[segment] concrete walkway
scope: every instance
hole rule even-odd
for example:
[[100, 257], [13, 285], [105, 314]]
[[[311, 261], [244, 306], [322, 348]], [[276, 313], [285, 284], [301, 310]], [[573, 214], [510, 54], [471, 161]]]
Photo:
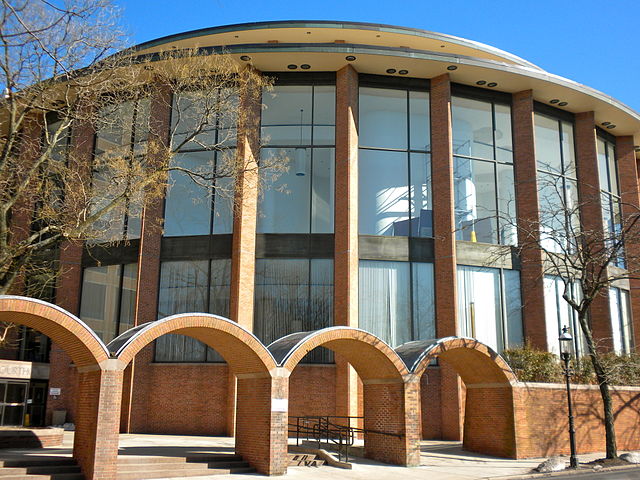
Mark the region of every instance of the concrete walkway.
[[[419, 467], [409, 468], [392, 466], [356, 457], [350, 458], [353, 469], [347, 470], [324, 466], [319, 468], [307, 467], [289, 467], [287, 477], [293, 479], [323, 480], [348, 479], [359, 480], [409, 479], [450, 480], [457, 479], [461, 480], [484, 479], [525, 475], [545, 459], [510, 460], [462, 451], [460, 442], [434, 441], [423, 441], [421, 445], [421, 461]], [[140, 434], [121, 434], [120, 439], [119, 455], [129, 455], [182, 456], [215, 453], [234, 453], [234, 439], [229, 437], [179, 436]], [[65, 432], [64, 441], [62, 447], [27, 450], [4, 450], [0, 452], [0, 457], [19, 455], [71, 455], [73, 440], [73, 432]], [[255, 479], [262, 476], [255, 474], [247, 475], [236, 474], [194, 477], [189, 480], [230, 480]], [[580, 455], [580, 462], [587, 462], [605, 456], [602, 454]]]

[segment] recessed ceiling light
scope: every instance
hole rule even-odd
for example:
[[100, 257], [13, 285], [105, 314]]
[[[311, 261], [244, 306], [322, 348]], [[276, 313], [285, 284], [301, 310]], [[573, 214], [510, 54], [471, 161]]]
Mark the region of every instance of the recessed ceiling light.
[[396, 69], [391, 68], [386, 70], [386, 73], [391, 74], [392, 74], [396, 73]]
[[302, 69], [305, 69], [306, 70], [311, 68], [309, 64], [304, 64], [300, 65], [301, 70]]
[[564, 107], [564, 106], [568, 105], [568, 102], [564, 101], [559, 103], [558, 102], [558, 106]]
[[486, 84], [487, 82], [484, 80], [480, 80], [476, 82], [476, 84], [481, 86]]
[[250, 61], [251, 59], [251, 57], [247, 55], [243, 55], [239, 58], [243, 61]]
[[344, 58], [348, 61], [352, 61], [356, 60], [356, 57], [352, 55], [349, 55]]
[[491, 82], [487, 84], [487, 86], [492, 88], [497, 86], [498, 84], [495, 82]]
[[445, 48], [445, 45], [441, 45], [441, 48]]
[[293, 64], [290, 64], [286, 67], [289, 69], [294, 70], [292, 69], [296, 69], [298, 68], [297, 65]]
[[234, 35], [235, 38], [239, 38], [239, 35]]
[[402, 69], [404, 70], [400, 70], [397, 72], [401, 75], [405, 75], [408, 74], [408, 70], [406, 70]]
[[311, 32], [309, 31], [307, 31], [306, 34], [311, 34]]
[[611, 122], [607, 121], [603, 122], [600, 124], [603, 126], [607, 126], [611, 124]]
[[452, 71], [456, 70], [458, 67], [454, 65], [449, 65], [447, 68], [447, 70]]
[[615, 124], [611, 124], [606, 127], [607, 129], [611, 129], [616, 128], [616, 125]]
[[554, 104], [555, 104], [559, 103], [559, 99], [553, 99], [549, 101], [549, 103]]
[[378, 38], [382, 35], [377, 34], [376, 37]]

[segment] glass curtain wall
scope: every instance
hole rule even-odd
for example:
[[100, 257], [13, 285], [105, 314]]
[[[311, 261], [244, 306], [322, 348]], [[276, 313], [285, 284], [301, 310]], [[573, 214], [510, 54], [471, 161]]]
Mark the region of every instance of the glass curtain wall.
[[433, 237], [433, 209], [431, 186], [429, 92], [399, 89], [360, 87], [359, 95], [359, 234], [369, 235]]
[[83, 272], [80, 312], [80, 318], [106, 343], [132, 327], [135, 310], [135, 302], [137, 286], [137, 263], [121, 265], [115, 265], [85, 268]]
[[580, 230], [578, 193], [575, 160], [574, 129], [571, 123], [537, 113], [534, 117], [535, 125], [535, 143], [537, 167], [538, 171], [537, 175], [539, 198], [541, 241], [544, 249], [553, 252], [572, 252], [572, 240]]
[[173, 98], [171, 136], [172, 148], [179, 152], [172, 158], [172, 166], [183, 169], [170, 171], [165, 204], [164, 236], [174, 236], [224, 234], [232, 232], [235, 142], [236, 142], [235, 115], [232, 108], [224, 109], [224, 105], [233, 105], [235, 101], [235, 93], [227, 90], [210, 92], [183, 92]]
[[[603, 224], [606, 242], [610, 245], [618, 239], [622, 229], [622, 223], [621, 200], [618, 179], [617, 165], [615, 153], [615, 145], [611, 142], [598, 137], [597, 142], [598, 170], [601, 194]], [[615, 265], [621, 268], [625, 268], [625, 261], [623, 252], [620, 252], [615, 261]]]
[[558, 339], [564, 326], [568, 327], [574, 339], [573, 351], [579, 357], [586, 354], [586, 342], [578, 320], [577, 314], [564, 299], [565, 289], [570, 298], [579, 301], [581, 297], [582, 292], [579, 284], [565, 282], [562, 278], [553, 276], [545, 276], [544, 281], [544, 295], [548, 350], [559, 355], [559, 343]]
[[522, 311], [520, 291], [520, 275], [518, 270], [502, 270], [493, 268], [475, 267], [458, 265], [457, 271], [458, 293], [458, 317], [462, 336], [475, 338], [491, 347], [498, 352], [508, 348], [520, 347], [523, 342]]
[[435, 338], [434, 281], [432, 263], [360, 260], [359, 265], [359, 327], [379, 337], [391, 346], [396, 347], [409, 341]]
[[[159, 319], [175, 314], [200, 312], [205, 313], [211, 313], [227, 317], [229, 312], [230, 279], [231, 259], [215, 259], [213, 260], [178, 261], [162, 262], [159, 292], [158, 315]], [[218, 362], [223, 361], [219, 354], [199, 341], [183, 335], [168, 334], [156, 339], [155, 356], [155, 362]]]
[[618, 354], [630, 354], [634, 352], [633, 329], [631, 319], [631, 313], [629, 299], [629, 292], [618, 288], [609, 288], [610, 312], [612, 325], [613, 341], [614, 351]]
[[509, 105], [488, 101], [455, 96], [452, 99], [455, 211], [457, 240], [499, 244], [514, 245], [517, 241], [511, 121], [511, 110]]
[[[254, 334], [266, 345], [280, 338], [292, 333], [319, 330], [333, 325], [333, 259], [307, 259], [265, 258], [256, 260], [255, 287]], [[323, 348], [317, 348], [308, 353], [303, 360], [304, 363], [330, 363], [334, 360], [331, 352]]]
[[[149, 133], [149, 117], [150, 101], [147, 97], [102, 107], [95, 138], [94, 153], [95, 158], [92, 182], [94, 205], [94, 210], [106, 207], [113, 198], [114, 186], [118, 186], [113, 174], [113, 168], [109, 165], [115, 159], [123, 159], [130, 162], [140, 162], [146, 150], [146, 145]], [[140, 238], [142, 203], [141, 198], [130, 198], [120, 207], [113, 210], [97, 221], [95, 227], [100, 234], [96, 241], [113, 241]]]
[[281, 85], [274, 87], [273, 91], [263, 93], [264, 108], [261, 121], [261, 158], [264, 163], [280, 163], [285, 159], [289, 170], [279, 173], [275, 171], [276, 181], [270, 181], [268, 171], [258, 210], [257, 233], [333, 233], [334, 172], [335, 140], [335, 85]]

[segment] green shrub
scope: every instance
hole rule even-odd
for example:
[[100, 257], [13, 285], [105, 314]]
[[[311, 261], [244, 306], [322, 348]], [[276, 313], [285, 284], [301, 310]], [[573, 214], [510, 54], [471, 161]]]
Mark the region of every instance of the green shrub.
[[[525, 382], [534, 382], [553, 383], [564, 382], [563, 369], [559, 357], [552, 353], [536, 349], [528, 346], [505, 350], [501, 355], [512, 369], [519, 380]], [[600, 358], [609, 380], [610, 385], [640, 386], [640, 354], [622, 355], [608, 353], [603, 354]], [[572, 359], [571, 366], [573, 373], [571, 379], [572, 383], [585, 384], [597, 384], [591, 360], [587, 355], [577, 361]]]

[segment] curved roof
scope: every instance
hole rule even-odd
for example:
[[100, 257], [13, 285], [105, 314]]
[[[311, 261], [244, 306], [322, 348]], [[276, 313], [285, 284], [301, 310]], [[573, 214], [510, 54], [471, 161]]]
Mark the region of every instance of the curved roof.
[[[139, 44], [131, 49], [139, 52], [148, 50], [168, 44], [180, 48], [187, 46], [204, 46], [211, 40], [216, 40], [219, 46], [219, 39], [226, 39], [225, 45], [253, 43], [262, 36], [284, 35], [288, 37], [287, 33], [298, 36], [297, 30], [304, 30], [303, 35], [313, 35], [307, 40], [316, 43], [326, 37], [331, 42], [338, 40], [347, 43], [356, 43], [365, 38], [369, 44], [388, 45], [390, 39], [398, 38], [405, 41], [404, 45], [413, 48], [434, 47], [440, 49], [446, 49], [448, 53], [456, 53], [497, 59], [543, 71], [539, 67], [513, 54], [482, 43], [454, 36], [415, 28], [360, 22], [313, 20], [291, 20], [287, 21], [270, 21], [235, 24], [199, 29], [166, 36]], [[408, 46], [411, 42], [416, 46]]]
[[573, 113], [593, 111], [597, 124], [606, 125], [614, 135], [633, 135], [640, 156], [640, 114], [621, 102], [601, 92], [568, 79], [550, 73], [517, 56], [493, 47], [458, 37], [411, 28], [355, 22], [317, 21], [296, 20], [237, 24], [208, 28], [167, 36], [140, 44], [120, 53], [141, 57], [147, 60], [159, 60], [157, 53], [168, 50], [179, 51], [196, 48], [199, 54], [208, 55], [225, 52], [241, 63], [247, 62], [263, 72], [296, 71], [300, 65], [306, 64], [304, 71], [336, 71], [350, 63], [359, 73], [395, 76], [399, 76], [401, 71], [408, 77], [429, 79], [448, 72], [452, 82], [487, 89], [492, 87], [507, 94], [531, 89], [536, 101], [546, 104], [553, 102], [554, 107]]

